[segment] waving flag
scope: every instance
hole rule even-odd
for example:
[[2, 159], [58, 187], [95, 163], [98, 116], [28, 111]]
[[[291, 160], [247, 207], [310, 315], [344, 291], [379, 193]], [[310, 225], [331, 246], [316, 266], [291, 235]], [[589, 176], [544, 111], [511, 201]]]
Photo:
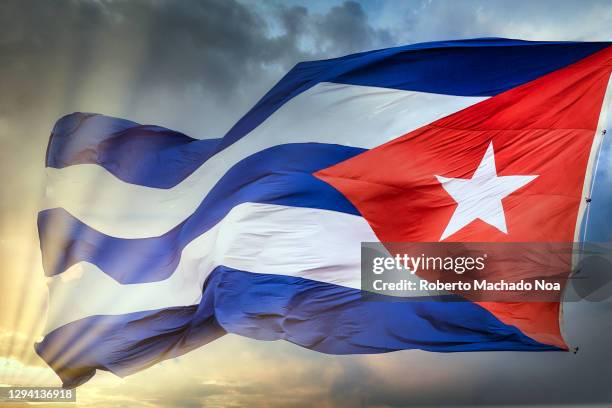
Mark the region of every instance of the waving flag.
[[578, 232], [597, 145], [612, 66], [610, 43], [534, 42], [500, 39], [479, 39], [411, 45], [298, 64], [221, 139], [198, 140], [167, 129], [94, 114], [76, 113], [61, 118], [53, 128], [46, 159], [48, 182], [45, 207], [39, 214], [39, 231], [45, 273], [49, 278], [49, 313], [44, 338], [35, 349], [68, 386], [80, 385], [101, 369], [124, 376], [207, 343], [229, 332], [264, 340], [283, 339], [320, 352], [336, 354], [375, 353], [414, 348], [439, 352], [493, 350], [568, 350], [559, 329], [560, 302], [503, 303], [489, 302], [443, 302], [424, 296], [409, 302], [363, 301], [360, 289], [360, 243], [367, 241], [396, 242], [573, 242]]

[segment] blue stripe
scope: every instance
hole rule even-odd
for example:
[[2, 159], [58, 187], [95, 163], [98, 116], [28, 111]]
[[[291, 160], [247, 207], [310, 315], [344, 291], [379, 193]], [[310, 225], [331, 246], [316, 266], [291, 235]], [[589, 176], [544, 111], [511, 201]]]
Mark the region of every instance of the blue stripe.
[[180, 260], [181, 252], [186, 245], [219, 222], [232, 208], [241, 203], [252, 202], [332, 210], [359, 215], [358, 211], [342, 194], [328, 184], [314, 177], [312, 173], [352, 157], [364, 151], [363, 149], [334, 145], [309, 143], [280, 145], [257, 153], [239, 162], [226, 173], [204, 199], [192, 215], [168, 232], [158, 237], [135, 239], [123, 239], [105, 235], [86, 225], [61, 208], [49, 209], [40, 212], [38, 218], [39, 233], [44, 270], [48, 277], [59, 274], [75, 263], [86, 261], [94, 264], [114, 279], [123, 284], [159, 281], [167, 278], [172, 274]]
[[96, 369], [110, 371], [121, 376], [129, 375], [167, 359], [174, 358], [223, 336], [226, 332], [219, 326], [210, 314], [211, 306], [203, 301], [200, 305], [141, 312], [114, 316], [92, 316], [63, 326], [46, 335], [42, 342], [35, 344], [35, 350], [59, 376], [65, 388], [73, 388], [89, 380], [94, 375]]
[[328, 60], [304, 62], [297, 65], [280, 81], [241, 119], [234, 125], [222, 139], [196, 140], [176, 132], [153, 126], [142, 126], [132, 122], [79, 113], [62, 118], [55, 127], [48, 149], [47, 166], [59, 168], [80, 163], [95, 163], [103, 166], [117, 177], [127, 182], [158, 188], [170, 188], [185, 178], [210, 157], [243, 137], [265, 120], [290, 99], [321, 82], [331, 82], [465, 96], [492, 96], [564, 67], [608, 46], [607, 42], [533, 42], [495, 38], [423, 43], [366, 52]]
[[46, 163], [47, 167], [60, 168], [80, 164], [98, 164], [125, 182], [158, 188], [171, 188], [186, 178], [214, 153], [221, 139], [196, 140], [181, 133], [156, 126], [141, 125], [131, 121], [100, 115], [79, 112], [64, 116], [54, 126], [48, 146]]
[[[462, 301], [450, 302], [428, 298], [401, 302], [378, 294], [371, 300], [363, 300], [362, 291], [295, 277], [250, 273], [218, 266], [207, 280], [200, 305], [116, 316], [93, 316], [62, 326], [46, 336], [36, 347], [36, 351], [58, 374], [66, 386], [75, 386], [89, 379], [98, 369], [111, 371], [121, 376], [128, 375], [163, 360], [181, 355], [228, 332], [262, 340], [286, 340], [306, 348], [330, 354], [382, 353], [405, 349], [419, 349], [438, 352], [511, 350], [533, 351], [560, 350], [556, 347], [539, 343], [521, 333], [517, 328], [502, 323], [489, 312], [476, 304]], [[96, 332], [85, 345], [79, 343], [91, 330]]]
[[533, 42], [526, 41], [499, 39], [477, 39], [451, 42], [417, 44], [412, 46], [377, 51], [385, 57], [357, 67], [333, 79], [333, 82], [453, 95], [468, 96], [494, 96], [571, 64], [607, 47], [610, 43]]

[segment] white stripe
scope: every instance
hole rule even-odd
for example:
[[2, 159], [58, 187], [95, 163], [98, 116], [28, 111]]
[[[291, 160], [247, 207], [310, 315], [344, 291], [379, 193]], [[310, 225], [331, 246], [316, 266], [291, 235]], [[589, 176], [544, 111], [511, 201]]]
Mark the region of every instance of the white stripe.
[[[190, 243], [183, 251], [179, 265], [171, 277], [163, 281], [149, 283], [121, 285], [92, 264], [82, 263], [73, 266], [63, 273], [49, 279], [49, 312], [45, 333], [70, 322], [92, 315], [113, 315], [172, 307], [199, 304], [203, 283], [212, 270], [219, 265], [250, 272], [294, 276], [354, 288], [360, 288], [361, 242], [379, 241], [363, 217], [325, 210], [252, 203], [245, 203], [236, 207], [217, 225]], [[423, 296], [429, 294], [415, 291], [410, 296]], [[407, 274], [406, 279], [419, 280], [416, 276]], [[130, 260], [126, 258], [126, 268], [130, 267]]]
[[206, 195], [223, 175], [237, 162], [257, 152], [279, 144], [310, 142], [339, 144], [364, 148], [372, 148], [436, 120], [486, 99], [485, 97], [466, 97], [340, 84], [321, 83], [292, 99], [248, 135], [207, 161], [181, 183], [170, 189], [159, 189], [124, 183], [100, 166], [88, 164], [71, 166], [63, 169], [47, 169], [48, 176], [46, 208], [62, 207], [91, 227], [110, 236], [126, 238], [138, 238], [162, 235], [191, 215]]

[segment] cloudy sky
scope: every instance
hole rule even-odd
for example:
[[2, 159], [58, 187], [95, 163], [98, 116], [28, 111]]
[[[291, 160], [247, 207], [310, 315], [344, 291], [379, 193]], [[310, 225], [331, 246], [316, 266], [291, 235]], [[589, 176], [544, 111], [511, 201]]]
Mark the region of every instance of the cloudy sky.
[[[76, 111], [95, 112], [165, 126], [198, 138], [219, 137], [298, 61], [340, 56], [359, 51], [424, 41], [489, 36], [545, 40], [612, 40], [612, 4], [608, 1], [335, 1], [307, 1], [299, 0], [256, 2], [230, 0], [182, 1], [68, 1], [2, 0], [0, 8], [0, 160], [0, 384], [58, 384], [57, 378], [33, 353], [32, 344], [41, 332], [46, 306], [46, 292], [36, 234], [36, 214], [44, 186], [44, 154], [50, 130], [59, 116]], [[580, 353], [521, 353], [439, 354], [409, 351], [373, 356], [326, 356], [283, 342], [260, 342], [229, 335], [201, 349], [123, 380], [103, 372], [78, 390], [81, 406], [147, 407], [162, 406], [313, 406], [504, 405], [531, 404], [535, 405], [586, 404], [609, 406], [612, 401], [612, 351], [612, 302], [580, 302], [565, 308], [568, 341], [581, 347]], [[612, 239], [612, 161], [601, 162], [592, 214], [594, 239], [608, 241]], [[610, 152], [612, 141], [603, 147]]]

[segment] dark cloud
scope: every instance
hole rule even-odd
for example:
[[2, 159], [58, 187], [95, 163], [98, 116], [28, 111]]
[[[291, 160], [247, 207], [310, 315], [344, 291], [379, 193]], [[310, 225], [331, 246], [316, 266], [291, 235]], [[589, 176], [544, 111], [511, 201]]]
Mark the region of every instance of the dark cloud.
[[393, 43], [391, 36], [386, 30], [372, 28], [368, 23], [368, 17], [359, 3], [348, 1], [341, 5], [332, 7], [328, 13], [316, 21], [315, 26], [316, 39], [324, 51], [339, 54], [346, 54], [361, 51], [365, 49], [387, 46]]
[[[387, 32], [372, 28], [360, 3], [349, 2], [333, 7], [325, 14], [312, 13], [305, 7], [274, 6], [264, 15], [234, 0], [132, 1], [18, 1], [2, 1], [0, 17], [3, 33], [0, 48], [3, 63], [0, 67], [0, 117], [7, 117], [32, 108], [42, 109], [53, 103], [58, 114], [79, 109], [79, 96], [89, 83], [112, 88], [119, 81], [125, 82], [121, 101], [127, 114], [133, 111], [143, 117], [145, 112], [168, 110], [194, 112], [193, 103], [201, 103], [201, 116], [214, 118], [222, 110], [243, 113], [288, 69], [300, 60], [333, 56], [391, 44], [391, 37]], [[66, 83], [52, 101], [45, 98], [57, 81]], [[209, 125], [216, 129], [232, 125], [227, 123]], [[281, 27], [281, 34], [271, 32], [271, 26]]]

